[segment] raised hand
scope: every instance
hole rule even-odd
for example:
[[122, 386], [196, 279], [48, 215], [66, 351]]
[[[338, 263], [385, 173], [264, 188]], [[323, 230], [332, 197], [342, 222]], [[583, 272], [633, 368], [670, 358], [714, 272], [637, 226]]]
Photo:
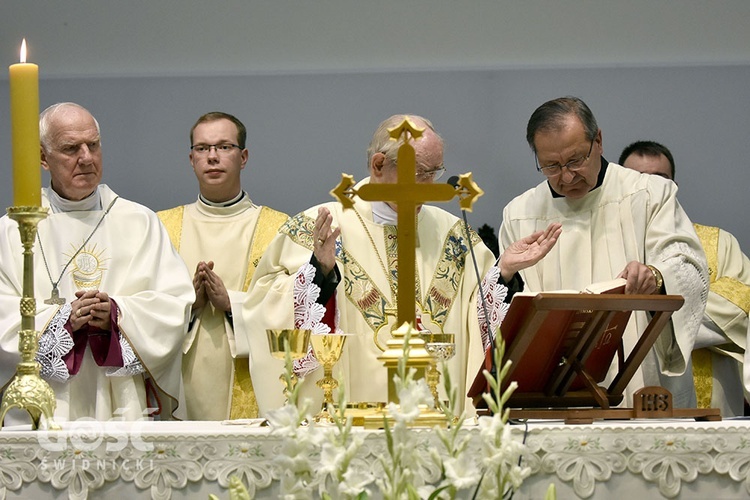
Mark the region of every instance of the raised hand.
[[313, 252], [325, 275], [328, 275], [333, 269], [335, 265], [335, 242], [341, 232], [340, 228], [331, 229], [333, 217], [327, 208], [321, 207], [320, 206], [313, 231]]
[[546, 256], [556, 243], [562, 231], [562, 224], [558, 223], [551, 223], [546, 229], [538, 231], [513, 243], [506, 248], [501, 256], [498, 264], [504, 280], [508, 281], [512, 279], [513, 275], [517, 272], [533, 265]]

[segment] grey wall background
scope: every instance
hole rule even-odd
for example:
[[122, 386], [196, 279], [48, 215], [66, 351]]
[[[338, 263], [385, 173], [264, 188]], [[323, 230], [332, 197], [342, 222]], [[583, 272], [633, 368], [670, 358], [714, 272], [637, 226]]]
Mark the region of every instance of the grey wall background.
[[[9, 0], [0, 21], [0, 63], [15, 62], [21, 36], [29, 38], [29, 60], [40, 64], [41, 107], [67, 99], [86, 105], [101, 122], [104, 143], [105, 181], [121, 194], [157, 210], [195, 200], [197, 186], [188, 161], [188, 130], [199, 115], [213, 109], [233, 113], [247, 124], [250, 157], [243, 184], [255, 202], [293, 213], [330, 198], [328, 192], [346, 171], [359, 179], [365, 175], [365, 149], [377, 124], [392, 113], [409, 112], [428, 116], [446, 139], [445, 163], [451, 173], [471, 171], [486, 193], [468, 219], [475, 227], [486, 223], [498, 229], [503, 205], [541, 180], [524, 139], [526, 120], [544, 100], [569, 94], [583, 98], [593, 110], [603, 131], [605, 157], [614, 161], [623, 147], [637, 139], [654, 139], [668, 145], [675, 155], [681, 202], [694, 221], [723, 227], [736, 235], [747, 254], [750, 250], [750, 228], [746, 223], [750, 118], [750, 3], [743, 0], [702, 2], [476, 1], [351, 2], [339, 0], [261, 2], [220, 0], [206, 7], [170, 0], [159, 2], [65, 2]], [[0, 207], [12, 205], [7, 75], [0, 76], [0, 179]], [[457, 203], [443, 206], [457, 214]]]

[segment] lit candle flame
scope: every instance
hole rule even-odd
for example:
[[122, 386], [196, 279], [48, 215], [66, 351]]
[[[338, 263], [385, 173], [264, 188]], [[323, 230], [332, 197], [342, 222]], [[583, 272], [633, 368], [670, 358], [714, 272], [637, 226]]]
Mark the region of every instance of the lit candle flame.
[[26, 63], [26, 43], [25, 38], [23, 38], [20, 53], [20, 63]]

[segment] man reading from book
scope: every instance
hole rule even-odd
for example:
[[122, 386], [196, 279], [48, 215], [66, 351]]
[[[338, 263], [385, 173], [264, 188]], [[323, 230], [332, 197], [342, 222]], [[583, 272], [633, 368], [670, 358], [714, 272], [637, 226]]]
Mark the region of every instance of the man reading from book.
[[[691, 222], [678, 202], [674, 183], [652, 176], [644, 176], [603, 159], [602, 133], [589, 107], [580, 98], [562, 97], [545, 103], [535, 110], [527, 124], [527, 140], [536, 157], [536, 168], [544, 177], [544, 181], [511, 201], [504, 209], [500, 237], [501, 250], [524, 234], [531, 233], [553, 222], [563, 223], [562, 233], [557, 244], [543, 260], [519, 272], [529, 291], [549, 291], [561, 289], [584, 289], [588, 284], [620, 277], [626, 280], [625, 294], [668, 294], [683, 295], [686, 304], [675, 313], [626, 389], [626, 405], [632, 405], [632, 392], [644, 386], [659, 385], [667, 387], [673, 394], [675, 407], [685, 407], [691, 404], [693, 389], [676, 385], [670, 377], [685, 371], [706, 303], [708, 280], [706, 260]], [[635, 312], [623, 337], [624, 351], [629, 353], [648, 323], [647, 312]], [[607, 381], [616, 374], [616, 365], [610, 368]]]

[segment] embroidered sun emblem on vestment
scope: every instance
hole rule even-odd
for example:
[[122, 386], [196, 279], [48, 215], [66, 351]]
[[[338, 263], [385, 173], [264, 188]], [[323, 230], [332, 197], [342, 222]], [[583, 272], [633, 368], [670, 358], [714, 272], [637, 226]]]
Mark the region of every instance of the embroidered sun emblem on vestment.
[[106, 269], [104, 263], [107, 259], [103, 258], [104, 250], [98, 250], [95, 245], [83, 247], [73, 259], [71, 265], [71, 273], [77, 289], [82, 290], [94, 290], [99, 288], [102, 281], [103, 273]]

